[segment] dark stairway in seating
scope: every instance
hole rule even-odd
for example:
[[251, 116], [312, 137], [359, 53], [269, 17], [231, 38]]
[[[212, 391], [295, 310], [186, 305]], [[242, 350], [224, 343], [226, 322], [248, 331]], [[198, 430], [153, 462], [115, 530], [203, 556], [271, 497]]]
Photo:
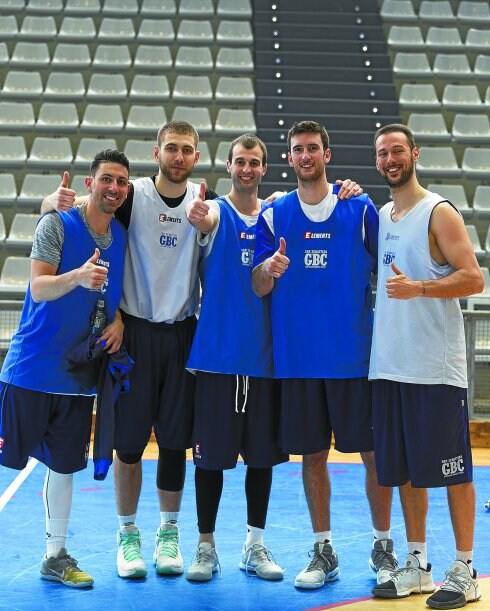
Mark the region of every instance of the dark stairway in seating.
[[296, 187], [296, 176], [287, 163], [287, 131], [294, 121], [309, 119], [317, 120], [325, 125], [330, 136], [333, 157], [326, 171], [330, 181], [340, 178], [351, 178], [359, 183], [379, 207], [389, 199], [389, 190], [375, 169], [372, 140], [377, 127], [388, 123], [401, 121], [377, 0], [310, 0], [304, 3], [298, 0], [255, 0], [254, 7], [256, 90], [256, 113], [257, 133], [266, 142], [269, 153], [268, 171], [261, 186], [261, 195], [265, 196], [277, 189], [290, 190]]

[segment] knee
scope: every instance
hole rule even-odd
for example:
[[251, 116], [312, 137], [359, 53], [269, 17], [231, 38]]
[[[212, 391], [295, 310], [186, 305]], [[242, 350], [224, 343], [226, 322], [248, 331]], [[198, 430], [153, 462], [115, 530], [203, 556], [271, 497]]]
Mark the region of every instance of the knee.
[[133, 453], [116, 451], [116, 455], [120, 462], [126, 465], [134, 465], [140, 462], [142, 458], [143, 451]]

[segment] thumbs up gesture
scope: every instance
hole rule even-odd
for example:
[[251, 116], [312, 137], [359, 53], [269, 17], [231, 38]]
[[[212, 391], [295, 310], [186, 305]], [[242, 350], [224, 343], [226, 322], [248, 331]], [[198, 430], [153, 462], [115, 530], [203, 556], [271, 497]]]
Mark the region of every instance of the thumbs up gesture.
[[279, 248], [273, 255], [264, 262], [264, 271], [270, 276], [277, 279], [283, 275], [288, 268], [290, 260], [286, 255], [286, 241], [283, 237], [279, 237]]
[[205, 182], [201, 182], [198, 195], [186, 205], [186, 216], [190, 223], [197, 229], [203, 233], [209, 233], [214, 227], [217, 221], [218, 217], [216, 212], [205, 199], [207, 187]]
[[105, 282], [107, 277], [108, 269], [101, 265], [97, 265], [97, 262], [100, 256], [100, 250], [96, 247], [94, 253], [78, 270], [78, 284], [85, 288], [96, 290], [100, 290]]
[[394, 262], [391, 263], [391, 268], [395, 275], [387, 278], [386, 285], [387, 297], [394, 299], [408, 299], [421, 296], [421, 281], [414, 281], [407, 276], [398, 268]]
[[70, 177], [69, 172], [65, 171], [60, 185], [53, 195], [53, 199], [54, 209], [61, 211], [66, 211], [72, 208], [75, 203], [76, 195], [76, 191], [75, 191], [69, 187]]

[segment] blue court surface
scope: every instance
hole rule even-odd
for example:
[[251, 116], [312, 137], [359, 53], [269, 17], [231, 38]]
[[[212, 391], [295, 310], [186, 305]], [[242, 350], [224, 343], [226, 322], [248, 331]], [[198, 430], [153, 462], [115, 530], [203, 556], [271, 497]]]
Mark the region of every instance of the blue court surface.
[[[44, 552], [44, 511], [42, 496], [45, 467], [38, 463], [9, 500], [8, 488], [19, 474], [15, 471], [0, 467], [0, 609], [17, 610], [154, 610], [158, 609], [185, 610], [317, 610], [347, 605], [348, 609], [402, 609], [426, 608], [420, 595], [401, 601], [373, 601], [370, 596], [374, 575], [368, 567], [372, 533], [368, 507], [364, 492], [364, 467], [359, 464], [332, 463], [329, 467], [332, 481], [332, 523], [333, 543], [339, 556], [341, 570], [340, 579], [318, 590], [296, 590], [293, 584], [295, 575], [309, 563], [308, 552], [313, 546], [310, 522], [302, 487], [301, 464], [292, 462], [278, 466], [275, 470], [266, 536], [266, 542], [278, 563], [287, 570], [282, 582], [266, 582], [239, 569], [240, 552], [245, 536], [246, 512], [243, 487], [245, 469], [241, 462], [235, 470], [225, 472], [225, 482], [216, 531], [217, 548], [222, 570], [222, 579], [216, 575], [209, 583], [190, 583], [184, 577], [157, 577], [152, 564], [153, 541], [159, 518], [155, 486], [156, 462], [147, 459], [144, 463], [143, 490], [138, 513], [138, 524], [143, 536], [143, 551], [148, 570], [147, 579], [135, 581], [119, 579], [116, 569], [116, 541], [117, 521], [113, 487], [112, 467], [105, 482], [94, 481], [92, 462], [86, 471], [75, 475], [73, 507], [68, 550], [95, 579], [94, 587], [86, 590], [75, 590], [40, 578], [39, 568]], [[429, 559], [433, 565], [434, 580], [439, 583], [453, 560], [454, 546], [444, 490], [431, 490], [427, 532]], [[477, 511], [475, 552], [475, 565], [481, 577], [483, 599], [471, 611], [488, 609], [490, 573], [490, 513], [483, 508], [490, 495], [490, 467], [476, 467]], [[181, 530], [181, 550], [187, 567], [192, 559], [198, 538], [194, 496], [193, 465], [188, 461], [186, 487], [179, 525]], [[392, 521], [392, 535], [402, 563], [406, 554], [403, 521], [398, 497], [395, 493]]]

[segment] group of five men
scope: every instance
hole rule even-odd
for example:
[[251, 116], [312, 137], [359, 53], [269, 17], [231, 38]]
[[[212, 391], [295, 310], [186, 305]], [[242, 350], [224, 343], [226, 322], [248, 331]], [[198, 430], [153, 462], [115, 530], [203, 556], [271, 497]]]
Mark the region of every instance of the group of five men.
[[[197, 131], [186, 122], [171, 122], [160, 128], [153, 154], [160, 170], [156, 176], [129, 181], [129, 161], [118, 151], [105, 151], [96, 157], [87, 180], [88, 198], [77, 199], [66, 172], [59, 189], [42, 204], [59, 212], [41, 217], [32, 252], [32, 273], [22, 319], [1, 373], [0, 464], [21, 469], [31, 455], [48, 465], [45, 486], [47, 551], [41, 570], [43, 576], [78, 588], [94, 583], [65, 550], [74, 471], [84, 468], [90, 432], [90, 398], [82, 396], [61, 366], [61, 355], [86, 334], [91, 311], [101, 295], [107, 302], [109, 323], [100, 339], [112, 353], [124, 345], [135, 362], [129, 392], [120, 395], [115, 414], [115, 484], [119, 523], [117, 565], [120, 577], [137, 578], [147, 575], [136, 517], [142, 482], [141, 459], [153, 428], [159, 449], [157, 483], [160, 512], [153, 559], [159, 574], [182, 574], [178, 521], [184, 483], [186, 448], [193, 448], [199, 539], [195, 557], [186, 574], [189, 580], [206, 581], [220, 568], [214, 534], [225, 469], [233, 468], [240, 453], [246, 464], [247, 531], [239, 567], [271, 581], [284, 577], [263, 540], [274, 465], [288, 460], [288, 453], [303, 454], [303, 481], [315, 538], [312, 560], [295, 578], [296, 588], [319, 588], [340, 573], [330, 527], [330, 484], [326, 465], [333, 431], [337, 450], [362, 453], [374, 536], [369, 565], [377, 574], [376, 596], [394, 598], [435, 590], [425, 543], [427, 487], [446, 486], [458, 553], [442, 587], [427, 600], [432, 608], [455, 608], [481, 596], [472, 564], [474, 497], [468, 427], [464, 333], [458, 298], [482, 290], [482, 277], [461, 218], [449, 202], [419, 186], [414, 169], [419, 153], [410, 131], [404, 125], [386, 125], [375, 134], [376, 166], [391, 188], [392, 200], [378, 214], [372, 201], [352, 181], [330, 185], [325, 170], [331, 155], [327, 130], [313, 120], [295, 123], [288, 132], [288, 162], [297, 174], [298, 188], [267, 205], [257, 195], [267, 164], [267, 148], [257, 136], [248, 133], [231, 142], [227, 164], [233, 188], [224, 198], [188, 180], [199, 159]], [[392, 487], [399, 485], [409, 546], [406, 566], [399, 568], [390, 534]], [[374, 337], [371, 277], [378, 270]], [[77, 325], [63, 325], [76, 302]], [[24, 430], [34, 411], [38, 427]], [[202, 287], [201, 311], [196, 327], [200, 280]], [[443, 421], [447, 435], [436, 435]], [[40, 366], [45, 375], [29, 373]]]

